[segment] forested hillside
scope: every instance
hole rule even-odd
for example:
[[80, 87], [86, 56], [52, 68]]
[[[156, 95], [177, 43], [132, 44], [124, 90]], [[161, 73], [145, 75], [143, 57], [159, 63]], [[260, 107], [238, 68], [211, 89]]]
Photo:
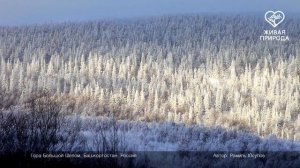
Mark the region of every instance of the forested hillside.
[[[290, 41], [260, 41], [259, 37], [265, 29], [271, 28], [261, 18], [256, 16], [182, 15], [140, 19], [36, 25], [15, 27], [0, 27], [0, 107], [1, 111], [0, 146], [2, 150], [32, 150], [31, 138], [40, 143], [40, 148], [35, 150], [93, 150], [106, 151], [129, 150], [201, 150], [250, 151], [265, 150], [299, 150], [300, 126], [300, 19], [286, 19], [284, 27], [290, 37]], [[262, 145], [269, 142], [270, 137], [278, 146], [274, 147]], [[17, 139], [13, 148], [7, 143], [9, 139]], [[29, 131], [35, 124], [41, 130], [35, 132]], [[38, 136], [43, 136], [49, 141], [43, 142]], [[247, 137], [245, 141], [237, 144], [243, 137]], [[146, 137], [140, 136], [141, 132], [146, 133]], [[28, 138], [26, 142], [21, 142], [22, 138]], [[42, 124], [50, 126], [44, 128]], [[40, 134], [48, 131], [49, 134]], [[88, 118], [94, 118], [91, 122]], [[110, 127], [108, 123], [113, 123]]]

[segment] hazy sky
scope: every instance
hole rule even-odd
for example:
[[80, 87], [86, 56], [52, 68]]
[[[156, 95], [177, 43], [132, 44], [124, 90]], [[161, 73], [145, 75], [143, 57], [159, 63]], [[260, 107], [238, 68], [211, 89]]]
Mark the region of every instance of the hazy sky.
[[300, 0], [0, 0], [0, 25], [14, 25], [38, 23], [53, 22], [72, 21], [93, 20], [111, 18], [120, 18], [137, 17], [161, 15], [169, 14], [190, 13], [213, 12], [229, 12], [233, 13], [242, 12], [262, 12], [269, 10], [282, 10], [288, 15], [287, 13], [300, 12]]

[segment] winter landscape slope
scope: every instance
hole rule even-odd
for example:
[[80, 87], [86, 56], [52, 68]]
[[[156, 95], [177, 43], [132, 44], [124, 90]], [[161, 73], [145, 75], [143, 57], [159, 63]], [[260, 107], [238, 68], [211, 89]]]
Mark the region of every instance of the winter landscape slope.
[[[260, 41], [259, 37], [268, 26], [258, 16], [214, 15], [179, 15], [140, 19], [103, 21], [8, 27], [0, 27], [0, 99], [1, 119], [0, 146], [3, 151], [33, 150], [68, 151], [185, 151], [299, 151], [300, 129], [300, 56], [299, 42], [300, 20], [296, 18], [288, 19], [285, 26], [291, 39], [285, 42], [277, 41]], [[41, 145], [33, 149], [31, 142], [33, 141]], [[8, 143], [7, 139], [15, 139], [14, 144]], [[41, 140], [40, 136], [46, 137], [47, 141]], [[38, 131], [32, 131], [31, 127], [36, 127]]]

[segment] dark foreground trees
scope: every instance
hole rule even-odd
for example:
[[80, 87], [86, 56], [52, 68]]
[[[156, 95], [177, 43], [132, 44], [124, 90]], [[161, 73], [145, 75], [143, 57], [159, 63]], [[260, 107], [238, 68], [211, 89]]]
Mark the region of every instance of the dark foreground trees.
[[59, 102], [53, 98], [45, 91], [41, 91], [31, 95], [24, 103], [22, 106], [12, 107], [6, 110], [2, 110], [0, 114], [1, 121], [0, 122], [0, 146], [1, 152], [28, 152], [49, 151], [53, 151], [55, 146], [60, 139], [58, 132], [63, 128], [61, 126], [64, 120], [64, 117], [61, 112], [61, 106]]
[[[95, 149], [88, 149], [87, 144], [88, 139], [82, 135], [81, 131], [84, 126], [81, 122], [82, 119], [77, 117], [71, 116], [66, 114], [59, 99], [46, 91], [38, 91], [27, 96], [22, 103], [16, 106], [9, 106], [0, 110], [0, 163], [6, 163], [23, 167], [25, 165], [34, 166], [49, 165], [53, 165], [54, 167], [80, 165], [84, 159], [80, 159], [78, 164], [78, 160], [65, 158], [61, 159], [35, 159], [31, 156], [37, 154], [39, 155], [48, 154], [80, 152], [80, 153], [86, 150], [92, 150], [96, 153], [102, 153], [117, 154], [120, 150], [122, 146], [117, 124], [117, 120], [107, 120], [107, 122], [103, 120], [96, 121], [94, 124], [96, 126], [94, 134], [95, 136], [92, 141], [97, 142], [100, 148]], [[108, 159], [90, 159], [87, 166], [115, 167], [120, 164], [118, 159]]]

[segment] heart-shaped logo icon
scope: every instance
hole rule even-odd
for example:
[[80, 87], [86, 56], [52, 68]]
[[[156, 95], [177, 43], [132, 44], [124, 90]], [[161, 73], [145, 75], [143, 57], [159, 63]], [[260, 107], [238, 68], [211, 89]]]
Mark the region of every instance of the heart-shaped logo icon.
[[265, 14], [265, 20], [275, 28], [276, 27], [281, 23], [282, 23], [285, 18], [285, 14], [281, 11], [275, 11], [277, 12], [271, 11], [267, 11]]

